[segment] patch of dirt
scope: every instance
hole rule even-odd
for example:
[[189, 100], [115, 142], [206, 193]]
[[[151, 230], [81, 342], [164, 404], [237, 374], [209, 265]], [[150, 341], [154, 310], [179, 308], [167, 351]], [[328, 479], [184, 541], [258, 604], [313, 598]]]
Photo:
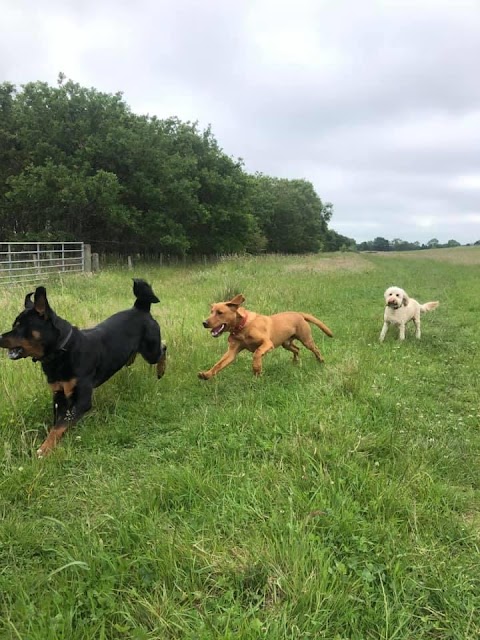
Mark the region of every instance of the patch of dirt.
[[479, 536], [480, 534], [480, 513], [475, 511], [474, 512], [470, 512], [463, 514], [463, 519], [466, 524], [474, 529]]
[[357, 254], [351, 253], [343, 253], [341, 254], [323, 258], [313, 257], [307, 257], [302, 262], [285, 266], [285, 271], [290, 272], [297, 272], [301, 271], [314, 272], [328, 272], [337, 271], [360, 272], [373, 271], [376, 267], [366, 258]]

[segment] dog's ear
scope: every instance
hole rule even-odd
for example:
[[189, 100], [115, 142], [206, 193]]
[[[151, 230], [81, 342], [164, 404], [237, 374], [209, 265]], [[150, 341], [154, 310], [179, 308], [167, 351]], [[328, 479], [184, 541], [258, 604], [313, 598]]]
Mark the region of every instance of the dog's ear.
[[31, 299], [31, 297], [33, 294], [33, 292], [29, 292], [25, 297], [24, 306], [26, 310], [33, 308], [33, 303]]
[[34, 301], [33, 305], [38, 314], [43, 316], [47, 319], [50, 309], [46, 294], [46, 290], [42, 285], [35, 290], [34, 297]]
[[236, 307], [236, 313], [238, 317], [245, 318], [248, 314], [248, 312], [244, 309]]
[[403, 296], [402, 301], [403, 306], [407, 306], [409, 303], [410, 299], [406, 292], [403, 292]]
[[245, 297], [241, 294], [237, 294], [233, 299], [226, 303], [228, 307], [236, 308], [240, 306], [245, 300]]

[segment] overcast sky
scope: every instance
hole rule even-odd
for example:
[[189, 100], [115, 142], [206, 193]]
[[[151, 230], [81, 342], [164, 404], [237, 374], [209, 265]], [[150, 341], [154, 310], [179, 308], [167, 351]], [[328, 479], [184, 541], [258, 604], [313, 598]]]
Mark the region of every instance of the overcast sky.
[[163, 118], [173, 115], [211, 127], [225, 153], [242, 158], [248, 171], [312, 181], [322, 200], [334, 202], [333, 229], [359, 241], [379, 236], [426, 241], [436, 236], [442, 243], [453, 237], [463, 243], [480, 240], [480, 0], [397, 0], [288, 0], [0, 0], [0, 79], [20, 84], [40, 80], [55, 84], [60, 70], [77, 83], [106, 92], [121, 91], [133, 111]]

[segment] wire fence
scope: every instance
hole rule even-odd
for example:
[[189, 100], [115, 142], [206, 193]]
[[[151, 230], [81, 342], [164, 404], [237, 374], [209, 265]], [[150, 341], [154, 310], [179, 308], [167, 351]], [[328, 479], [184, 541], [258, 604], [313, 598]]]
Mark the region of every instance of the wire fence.
[[83, 242], [0, 242], [0, 284], [23, 284], [38, 281], [50, 275], [55, 275], [59, 273], [76, 273], [85, 271], [85, 246]]

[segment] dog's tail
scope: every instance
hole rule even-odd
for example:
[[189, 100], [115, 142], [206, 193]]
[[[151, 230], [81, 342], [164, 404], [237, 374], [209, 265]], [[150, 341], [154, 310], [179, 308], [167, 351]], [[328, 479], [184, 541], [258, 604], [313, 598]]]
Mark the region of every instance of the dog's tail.
[[438, 301], [431, 301], [433, 302], [428, 302], [421, 305], [420, 306], [421, 312], [426, 312], [431, 311], [438, 307], [439, 303]]
[[142, 311], [149, 312], [150, 310], [150, 305], [153, 303], [158, 303], [159, 301], [158, 297], [154, 293], [152, 287], [145, 280], [141, 279], [133, 279], [133, 292], [136, 298], [134, 305], [136, 308]]
[[331, 330], [322, 322], [312, 315], [304, 313], [301, 313], [302, 317], [308, 322], [313, 324], [320, 328], [327, 336], [332, 337], [333, 337], [333, 334]]

